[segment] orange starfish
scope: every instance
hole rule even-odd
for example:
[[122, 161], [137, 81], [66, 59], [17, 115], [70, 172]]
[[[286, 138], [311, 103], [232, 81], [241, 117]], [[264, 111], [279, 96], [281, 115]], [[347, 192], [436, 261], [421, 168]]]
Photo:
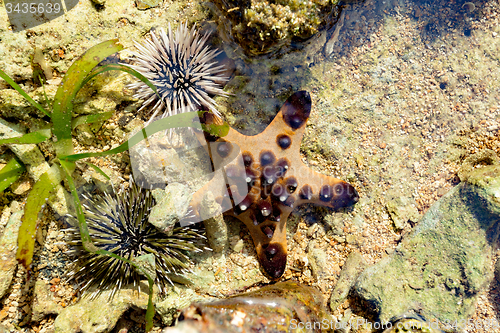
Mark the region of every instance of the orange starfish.
[[287, 256], [286, 223], [288, 217], [295, 207], [305, 203], [313, 203], [336, 209], [352, 205], [358, 201], [359, 197], [353, 186], [341, 180], [318, 173], [301, 162], [299, 150], [306, 123], [311, 111], [311, 98], [307, 91], [299, 91], [290, 96], [269, 126], [260, 134], [253, 136], [246, 136], [239, 133], [235, 129], [230, 129], [228, 135], [210, 144], [212, 160], [216, 171], [222, 167], [225, 172], [216, 174], [210, 182], [194, 193], [191, 205], [194, 214], [199, 217], [199, 205], [205, 193], [211, 191], [224, 211], [240, 220], [247, 226], [254, 242], [258, 258], [265, 275], [274, 280], [280, 278], [285, 271]]

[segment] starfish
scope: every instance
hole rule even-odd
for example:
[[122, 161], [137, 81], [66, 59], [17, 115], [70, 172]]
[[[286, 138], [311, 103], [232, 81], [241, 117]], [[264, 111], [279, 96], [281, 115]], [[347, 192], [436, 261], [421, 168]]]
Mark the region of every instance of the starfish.
[[272, 280], [279, 279], [285, 271], [287, 259], [286, 221], [288, 217], [295, 207], [308, 202], [337, 209], [352, 205], [358, 201], [359, 197], [354, 187], [344, 181], [316, 172], [301, 162], [299, 149], [311, 108], [311, 98], [307, 91], [299, 91], [289, 97], [269, 126], [260, 134], [253, 136], [246, 136], [231, 128], [227, 135], [209, 144], [210, 155], [215, 169], [225, 171], [216, 173], [210, 181], [193, 194], [191, 205], [194, 215], [200, 217], [200, 204], [204, 196], [208, 191], [212, 192], [217, 203], [221, 205], [223, 211], [237, 218], [245, 224], [251, 234], [263, 273]]

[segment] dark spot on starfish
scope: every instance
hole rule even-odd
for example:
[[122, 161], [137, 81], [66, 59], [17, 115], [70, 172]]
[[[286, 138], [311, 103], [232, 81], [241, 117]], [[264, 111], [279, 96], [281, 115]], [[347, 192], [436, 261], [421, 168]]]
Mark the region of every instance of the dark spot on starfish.
[[272, 188], [271, 193], [273, 197], [278, 199], [278, 201], [280, 197], [285, 194], [285, 187], [280, 184], [274, 184]]
[[276, 177], [280, 178], [283, 177], [288, 170], [290, 166], [289, 160], [285, 158], [281, 158], [276, 164], [277, 169], [275, 175], [276, 173]]
[[275, 159], [275, 155], [270, 151], [262, 151], [260, 155], [260, 162], [262, 166], [266, 166], [270, 164], [274, 163]]
[[300, 91], [295, 93], [287, 99], [281, 110], [282, 110], [285, 123], [293, 129], [295, 130], [303, 126], [306, 122], [309, 117], [311, 110], [311, 99], [309, 93], [306, 91]]
[[359, 201], [359, 196], [356, 190], [352, 185], [348, 183], [343, 182], [335, 185], [334, 190], [335, 194], [332, 199], [331, 203], [334, 208], [338, 208], [351, 206]]
[[261, 200], [258, 205], [258, 213], [264, 217], [268, 217], [272, 212], [272, 207], [270, 203], [264, 200]]
[[333, 193], [331, 186], [327, 185], [324, 185], [320, 190], [319, 196], [320, 200], [324, 202], [328, 202], [332, 199]]
[[287, 257], [286, 250], [280, 243], [272, 243], [264, 247], [263, 245], [263, 250], [258, 253], [259, 260], [262, 266], [263, 271], [270, 279], [275, 280], [282, 276], [285, 270]]
[[297, 181], [295, 177], [290, 177], [285, 180], [286, 184], [286, 188], [288, 192], [289, 193], [294, 193], [298, 185]]
[[308, 185], [304, 185], [299, 192], [299, 197], [304, 200], [311, 200], [313, 194], [312, 191], [311, 187]]
[[288, 149], [290, 146], [292, 142], [290, 136], [289, 136], [285, 134], [281, 134], [279, 135], [278, 135], [276, 140], [279, 147], [283, 149]]
[[250, 208], [251, 204], [251, 199], [248, 197], [250, 196], [246, 196], [236, 207], [235, 205], [234, 212], [237, 216], [238, 215]]
[[273, 202], [280, 204], [284, 204], [289, 197], [289, 195], [285, 189], [285, 187], [283, 185], [279, 184], [275, 184], [273, 187], [272, 194]]
[[262, 232], [270, 239], [273, 237], [274, 233], [274, 227], [272, 226], [266, 226], [262, 228]]
[[243, 152], [245, 153], [242, 153], [242, 156], [245, 167], [250, 167], [253, 162], [253, 158], [251, 154], [247, 152]]
[[268, 185], [272, 185], [277, 179], [278, 178], [277, 173], [279, 172], [277, 168], [271, 165], [269, 165], [262, 168], [262, 184], [263, 186]]
[[218, 153], [220, 157], [224, 158], [228, 156], [231, 152], [232, 151], [232, 147], [231, 143], [227, 142], [219, 142], [217, 145], [217, 153]]
[[283, 203], [285, 205], [289, 207], [293, 208], [294, 202], [295, 202], [295, 198], [293, 196], [289, 196]]

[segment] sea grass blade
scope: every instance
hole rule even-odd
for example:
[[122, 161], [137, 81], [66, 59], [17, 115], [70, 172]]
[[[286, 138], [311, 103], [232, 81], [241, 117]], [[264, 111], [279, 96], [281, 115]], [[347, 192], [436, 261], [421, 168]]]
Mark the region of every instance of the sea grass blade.
[[98, 122], [102, 122], [110, 118], [114, 113], [114, 111], [108, 111], [110, 112], [105, 112], [96, 114], [86, 115], [78, 117], [72, 120], [72, 127], [73, 129], [80, 125], [84, 124], [88, 124]]
[[66, 179], [73, 197], [75, 205], [83, 248], [87, 251], [96, 254], [111, 257], [125, 262], [134, 267], [138, 270], [148, 279], [149, 289], [148, 306], [146, 314], [146, 332], [149, 332], [153, 326], [153, 319], [155, 311], [154, 305], [152, 301], [154, 280], [147, 271], [147, 268], [138, 263], [119, 256], [114, 253], [101, 249], [100, 249], [93, 244], [90, 237], [88, 228], [82, 206], [77, 193], [76, 187], [71, 176], [71, 172], [74, 168], [74, 163], [72, 162], [61, 160], [60, 162], [65, 172]]
[[22, 163], [20, 163], [14, 156], [0, 171], [0, 193], [2, 192], [18, 179], [20, 176], [26, 169]]
[[82, 83], [96, 65], [110, 55], [122, 50], [123, 46], [116, 39], [101, 43], [89, 49], [77, 60], [71, 65], [63, 79], [62, 84], [57, 91], [54, 100], [52, 118], [54, 129], [54, 133], [57, 139], [55, 146], [57, 155], [69, 155], [73, 153], [73, 149], [71, 133], [72, 129], [71, 123], [72, 119], [73, 101], [77, 93], [82, 86]]
[[4, 72], [0, 69], [0, 77], [2, 78], [18, 92], [32, 105], [47, 116], [51, 117], [50, 113], [45, 110], [42, 106], [30, 97], [27, 93], [22, 90], [20, 86], [16, 83]]
[[43, 142], [51, 137], [52, 133], [50, 128], [46, 128], [48, 129], [43, 129], [25, 134], [21, 136], [17, 137], [10, 138], [4, 139], [0, 139], [0, 145], [7, 144], [37, 144]]
[[91, 163], [87, 162], [85, 162], [85, 163], [108, 180], [110, 180], [110, 177], [103, 171], [97, 166]]
[[[125, 65], [121, 64], [108, 64], [103, 66], [95, 68], [85, 79], [82, 83], [82, 87], [84, 85], [94, 77], [97, 75], [107, 71], [118, 70], [129, 73], [137, 78], [147, 85], [157, 94], [157, 90], [156, 86], [151, 83], [147, 78], [140, 73], [133, 69]], [[158, 94], [159, 99], [161, 97]]]
[[32, 261], [37, 223], [38, 215], [44, 205], [59, 183], [52, 173], [52, 170], [47, 170], [34, 185], [28, 195], [25, 206], [18, 238], [18, 249], [16, 257], [24, 266], [28, 270]]
[[[75, 161], [83, 158], [103, 156], [124, 152], [146, 138], [158, 132], [172, 128], [183, 127], [199, 127], [199, 117], [197, 112], [189, 112], [185, 113], [182, 113], [158, 120], [150, 124], [134, 135], [127, 141], [115, 148], [107, 151], [90, 153], [83, 153], [58, 157], [62, 160], [71, 161]], [[219, 136], [223, 136], [227, 135], [229, 126], [225, 123], [221, 125], [213, 124], [205, 128], [211, 134], [216, 134]]]

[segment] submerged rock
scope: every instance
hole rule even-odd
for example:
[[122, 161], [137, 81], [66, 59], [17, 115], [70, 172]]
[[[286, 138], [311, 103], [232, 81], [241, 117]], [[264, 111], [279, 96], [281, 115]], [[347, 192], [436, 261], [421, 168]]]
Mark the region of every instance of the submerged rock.
[[321, 0], [308, 1], [298, 0], [281, 0], [277, 1], [259, 0], [242, 1], [238, 0], [223, 1], [217, 0], [215, 2], [222, 20], [219, 25], [230, 31], [225, 31], [239, 46], [248, 57], [274, 53], [299, 41], [303, 41], [311, 37], [330, 21], [336, 18], [338, 13], [336, 7], [338, 0], [329, 1]]
[[24, 211], [19, 211], [12, 214], [6, 226], [0, 241], [0, 298], [2, 298], [10, 287], [17, 265], [16, 253], [17, 249], [17, 241], [22, 218]]
[[153, 195], [157, 203], [152, 209], [148, 221], [164, 233], [170, 236], [175, 226], [187, 213], [191, 196], [189, 189], [185, 185], [177, 183], [171, 183], [164, 190], [158, 189], [153, 190]]
[[142, 292], [138, 293], [132, 289], [122, 290], [110, 301], [109, 299], [111, 291], [105, 291], [95, 299], [83, 298], [76, 304], [63, 309], [57, 317], [54, 323], [54, 328], [55, 332], [64, 333], [75, 333], [77, 332], [88, 333], [109, 332], [115, 325], [124, 312], [133, 306], [145, 310], [148, 302], [148, 295]]
[[366, 262], [362, 256], [359, 252], [353, 251], [348, 257], [343, 267], [338, 280], [331, 295], [330, 302], [330, 307], [334, 312], [340, 304], [345, 301], [347, 297], [349, 292], [356, 281], [359, 275], [364, 269], [366, 266]]
[[35, 322], [41, 321], [46, 315], [53, 314], [58, 314], [64, 309], [61, 305], [56, 302], [52, 292], [51, 292], [47, 282], [42, 279], [36, 281], [35, 285], [34, 294], [34, 302], [32, 306], [32, 315], [31, 320]]
[[489, 285], [493, 277], [491, 265], [492, 255], [492, 247], [498, 237], [497, 227], [500, 220], [500, 166], [496, 165], [473, 170], [467, 177], [467, 182], [462, 182], [437, 202], [429, 209], [413, 232], [398, 246], [393, 254], [363, 272], [354, 288], [355, 293], [379, 315], [380, 321], [387, 322], [390, 318], [406, 313], [418, 313], [432, 321], [465, 323], [473, 313], [475, 303], [480, 292]]
[[[299, 285], [293, 282], [283, 282], [264, 287], [258, 290], [238, 295], [219, 301], [208, 303], [195, 303], [184, 310], [181, 316], [182, 320], [176, 327], [165, 329], [163, 333], [184, 332], [303, 332], [326, 332], [336, 321], [328, 315], [322, 304], [322, 296], [320, 292], [311, 287]], [[316, 327], [307, 327], [316, 324]]]
[[420, 217], [417, 209], [414, 203], [410, 202], [409, 198], [403, 197], [397, 197], [387, 202], [386, 207], [389, 214], [394, 223], [395, 228], [398, 230], [402, 230], [405, 226], [408, 221], [417, 222]]
[[227, 226], [222, 215], [222, 207], [216, 202], [212, 192], [208, 191], [204, 196], [201, 203], [201, 210], [200, 214], [205, 226], [208, 242], [213, 251], [217, 254], [223, 253], [228, 248], [228, 233]]

